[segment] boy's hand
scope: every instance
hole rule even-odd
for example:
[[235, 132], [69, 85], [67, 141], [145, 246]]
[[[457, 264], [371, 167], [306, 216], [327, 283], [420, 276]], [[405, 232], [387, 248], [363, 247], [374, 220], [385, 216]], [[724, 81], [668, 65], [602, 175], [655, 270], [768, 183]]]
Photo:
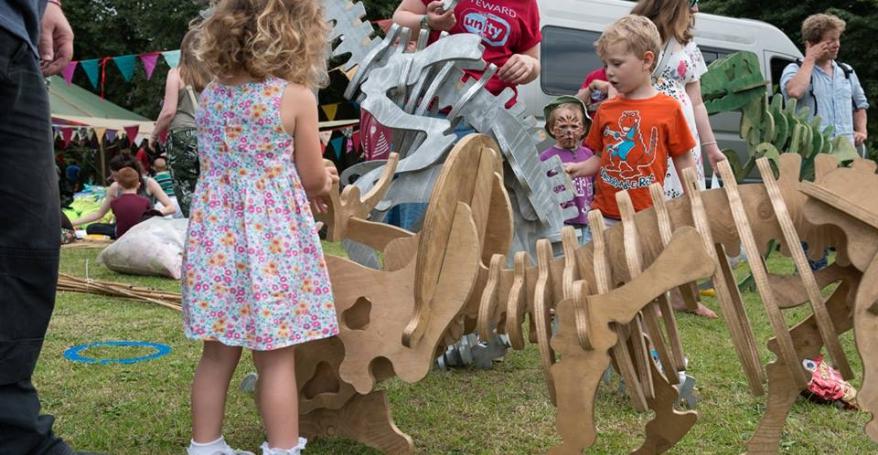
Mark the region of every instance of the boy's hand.
[[571, 177], [578, 177], [577, 173], [579, 172], [580, 168], [580, 163], [569, 163], [565, 165], [565, 172]]

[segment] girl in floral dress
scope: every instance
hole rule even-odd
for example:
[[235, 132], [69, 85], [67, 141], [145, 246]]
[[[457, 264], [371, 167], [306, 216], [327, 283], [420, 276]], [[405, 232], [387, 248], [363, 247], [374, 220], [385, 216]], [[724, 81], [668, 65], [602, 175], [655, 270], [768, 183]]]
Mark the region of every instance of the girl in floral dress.
[[318, 136], [316, 97], [312, 91], [327, 80], [325, 59], [328, 29], [319, 0], [221, 0], [212, 15], [201, 24], [196, 53], [216, 78], [202, 92], [196, 118], [201, 172], [193, 199], [184, 261], [183, 306], [185, 336], [204, 341], [203, 352], [192, 383], [192, 440], [188, 449], [190, 455], [230, 455], [248, 453], [232, 450], [221, 435], [226, 393], [243, 348], [250, 348], [258, 373], [257, 402], [268, 439], [261, 447], [263, 455], [299, 454], [306, 442], [298, 434], [298, 395], [295, 377], [294, 345], [336, 335], [338, 327], [327, 270], [308, 200], [327, 195], [338, 175], [324, 167]]

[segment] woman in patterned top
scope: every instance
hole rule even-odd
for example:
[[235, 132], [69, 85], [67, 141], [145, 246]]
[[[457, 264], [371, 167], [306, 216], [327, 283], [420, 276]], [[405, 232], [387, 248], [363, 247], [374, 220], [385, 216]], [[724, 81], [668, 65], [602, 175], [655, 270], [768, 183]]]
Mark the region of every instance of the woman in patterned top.
[[[691, 131], [696, 140], [696, 146], [693, 150], [700, 187], [705, 188], [703, 156], [705, 153], [712, 167], [718, 162], [725, 159], [716, 142], [701, 95], [700, 78], [707, 70], [702, 54], [693, 39], [692, 30], [698, 7], [698, 0], [640, 0], [630, 13], [647, 17], [655, 23], [664, 42], [663, 55], [654, 73], [654, 82], [656, 89], [678, 100], [681, 104]], [[683, 187], [671, 162], [663, 185], [668, 200], [683, 195]]]
[[[701, 95], [700, 77], [708, 71], [702, 54], [693, 39], [692, 30], [694, 26], [695, 15], [698, 11], [698, 0], [640, 0], [630, 13], [648, 17], [657, 26], [664, 44], [662, 56], [653, 75], [655, 88], [679, 101], [683, 110], [690, 130], [695, 140], [695, 146], [692, 151], [700, 188], [705, 188], [704, 154], [714, 170], [717, 162], [726, 159], [717, 144]], [[684, 195], [683, 187], [673, 163], [669, 161], [668, 168], [663, 187], [667, 200]], [[716, 313], [699, 302], [695, 314], [709, 318], [717, 318]], [[674, 307], [681, 310], [686, 308], [681, 295], [676, 291], [671, 294]]]

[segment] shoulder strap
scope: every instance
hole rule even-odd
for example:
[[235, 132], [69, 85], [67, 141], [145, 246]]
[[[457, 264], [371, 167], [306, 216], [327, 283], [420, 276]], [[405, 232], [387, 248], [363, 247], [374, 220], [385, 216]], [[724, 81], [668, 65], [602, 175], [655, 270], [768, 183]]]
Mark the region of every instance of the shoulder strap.
[[845, 76], [846, 77], [844, 78], [849, 80], [851, 75], [854, 71], [852, 67], [848, 64], [841, 62], [836, 62], [841, 69], [843, 70]]
[[658, 56], [656, 56], [656, 64], [653, 70], [652, 75], [653, 78], [657, 78], [661, 73], [663, 67], [666, 63], [672, 53], [673, 45], [676, 41], [674, 38], [669, 38], [666, 42], [662, 50]]
[[197, 97], [195, 94], [193, 89], [191, 85], [186, 85], [185, 88], [186, 91], [191, 103], [193, 107], [193, 111], [198, 109], [198, 105]]

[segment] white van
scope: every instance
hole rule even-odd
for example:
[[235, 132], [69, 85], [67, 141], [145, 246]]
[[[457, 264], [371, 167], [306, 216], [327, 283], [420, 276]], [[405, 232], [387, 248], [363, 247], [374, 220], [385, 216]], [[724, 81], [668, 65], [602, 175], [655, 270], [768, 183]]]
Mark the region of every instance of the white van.
[[[541, 76], [535, 81], [519, 88], [519, 97], [524, 100], [530, 114], [541, 120], [543, 108], [554, 96], [576, 94], [588, 73], [602, 65], [593, 45], [607, 25], [630, 12], [635, 3], [621, 0], [538, 0], [543, 38], [541, 46]], [[721, 57], [739, 51], [750, 51], [757, 55], [764, 75], [776, 88], [784, 67], [802, 57], [800, 50], [781, 30], [767, 23], [754, 20], [732, 18], [702, 13], [698, 13], [695, 22], [695, 39], [708, 64]], [[734, 148], [742, 159], [746, 157], [746, 147], [740, 135], [740, 113], [724, 113], [711, 116], [711, 123], [721, 149]]]

